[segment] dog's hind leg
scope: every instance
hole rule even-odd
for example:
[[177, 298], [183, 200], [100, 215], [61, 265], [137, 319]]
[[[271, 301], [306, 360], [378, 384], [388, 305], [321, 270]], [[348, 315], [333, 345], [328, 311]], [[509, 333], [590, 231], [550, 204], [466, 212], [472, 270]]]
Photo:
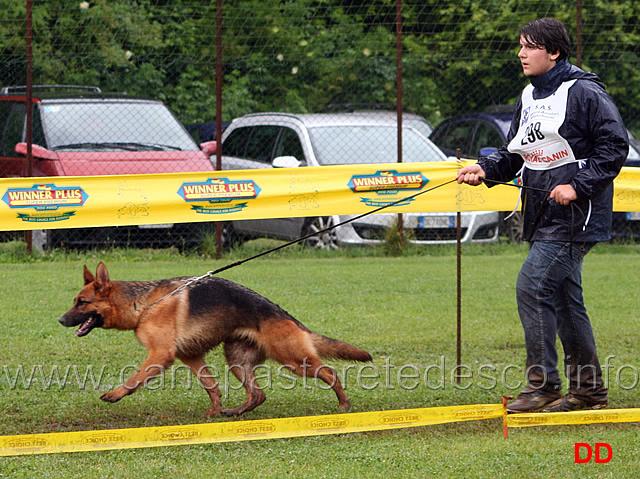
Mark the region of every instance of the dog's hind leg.
[[325, 365], [316, 355], [311, 355], [306, 357], [294, 359], [273, 358], [291, 368], [290, 370], [301, 376], [305, 376], [309, 378], [320, 379], [331, 387], [334, 391], [339, 401], [339, 405], [338, 409], [341, 411], [349, 411], [352, 406], [340, 382], [336, 371], [332, 367]]
[[224, 348], [226, 359], [231, 371], [234, 375], [243, 385], [246, 391], [247, 398], [238, 408], [223, 410], [222, 413], [227, 416], [240, 415], [253, 409], [263, 403], [266, 398], [264, 393], [257, 382], [255, 374], [255, 367], [265, 361], [265, 355], [258, 346], [248, 340], [242, 339], [225, 343]]
[[261, 330], [261, 337], [270, 339], [265, 346], [268, 356], [284, 365], [298, 375], [321, 380], [330, 386], [334, 391], [339, 402], [339, 411], [351, 410], [351, 404], [339, 380], [338, 375], [334, 369], [324, 364], [320, 358], [317, 349], [314, 344], [310, 333], [299, 326], [293, 321], [289, 320], [265, 322]]
[[189, 367], [192, 372], [198, 379], [204, 388], [209, 395], [212, 405], [211, 409], [206, 414], [206, 416], [211, 417], [219, 416], [221, 413], [221, 395], [219, 387], [205, 361], [204, 357], [202, 356], [194, 358], [186, 358], [178, 356], [183, 363]]

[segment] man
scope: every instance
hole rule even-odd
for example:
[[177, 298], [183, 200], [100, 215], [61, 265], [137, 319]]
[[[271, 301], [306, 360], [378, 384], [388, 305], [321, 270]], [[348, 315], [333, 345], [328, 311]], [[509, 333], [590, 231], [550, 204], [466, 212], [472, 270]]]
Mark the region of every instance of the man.
[[[520, 29], [520, 59], [524, 73], [531, 81], [519, 97], [506, 144], [495, 153], [461, 169], [457, 176], [458, 183], [496, 185], [490, 181], [512, 181], [521, 171], [522, 187], [523, 236], [530, 244], [529, 254], [522, 267], [516, 285], [518, 310], [523, 327], [527, 352], [526, 387], [507, 407], [509, 412], [562, 411], [604, 408], [608, 401], [591, 326], [582, 295], [582, 260], [596, 242], [609, 240], [611, 236], [613, 182], [628, 155], [628, 136], [619, 113], [601, 81], [595, 74], [585, 72], [569, 63], [570, 41], [565, 27], [557, 19], [543, 18], [531, 22]], [[561, 382], [557, 368], [556, 333], [560, 337], [564, 350], [566, 371], [569, 381], [568, 393], [561, 397]]]

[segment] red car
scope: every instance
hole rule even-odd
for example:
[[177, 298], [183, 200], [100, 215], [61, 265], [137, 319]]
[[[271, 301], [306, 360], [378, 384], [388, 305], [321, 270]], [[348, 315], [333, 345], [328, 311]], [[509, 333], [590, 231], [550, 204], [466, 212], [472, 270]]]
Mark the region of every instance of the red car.
[[[33, 88], [32, 137], [32, 165], [27, 162], [26, 87], [6, 87], [0, 90], [0, 177], [110, 175], [210, 171], [215, 170], [210, 155], [214, 152], [215, 142], [204, 143], [199, 148], [184, 127], [161, 101], [134, 97], [116, 93], [106, 94], [96, 87], [64, 86], [38, 86]], [[175, 245], [182, 235], [176, 234], [181, 225], [163, 225], [162, 232], [139, 227], [93, 228], [80, 235], [77, 230], [50, 230], [46, 246], [70, 245], [75, 246], [121, 245], [164, 246]]]

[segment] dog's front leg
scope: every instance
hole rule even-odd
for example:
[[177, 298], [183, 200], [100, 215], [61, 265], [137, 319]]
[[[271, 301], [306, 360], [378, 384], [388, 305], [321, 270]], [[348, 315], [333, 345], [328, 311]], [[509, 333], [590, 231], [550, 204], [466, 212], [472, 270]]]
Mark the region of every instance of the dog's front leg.
[[166, 352], [160, 353], [151, 353], [139, 369], [126, 381], [124, 385], [110, 392], [103, 394], [100, 398], [107, 402], [114, 403], [126, 396], [133, 393], [141, 387], [146, 385], [148, 381], [160, 375], [174, 363], [174, 356]]

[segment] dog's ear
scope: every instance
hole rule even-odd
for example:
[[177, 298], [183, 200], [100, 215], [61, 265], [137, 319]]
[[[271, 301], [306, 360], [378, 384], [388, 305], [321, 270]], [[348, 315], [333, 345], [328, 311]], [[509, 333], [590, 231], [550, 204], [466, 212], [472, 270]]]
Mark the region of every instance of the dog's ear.
[[95, 278], [91, 272], [89, 270], [85, 264], [84, 267], [84, 284], [86, 285], [94, 281], [96, 279]]
[[110, 280], [108, 271], [106, 265], [102, 262], [100, 262], [97, 267], [95, 282], [95, 287], [97, 292], [106, 292], [109, 286]]

